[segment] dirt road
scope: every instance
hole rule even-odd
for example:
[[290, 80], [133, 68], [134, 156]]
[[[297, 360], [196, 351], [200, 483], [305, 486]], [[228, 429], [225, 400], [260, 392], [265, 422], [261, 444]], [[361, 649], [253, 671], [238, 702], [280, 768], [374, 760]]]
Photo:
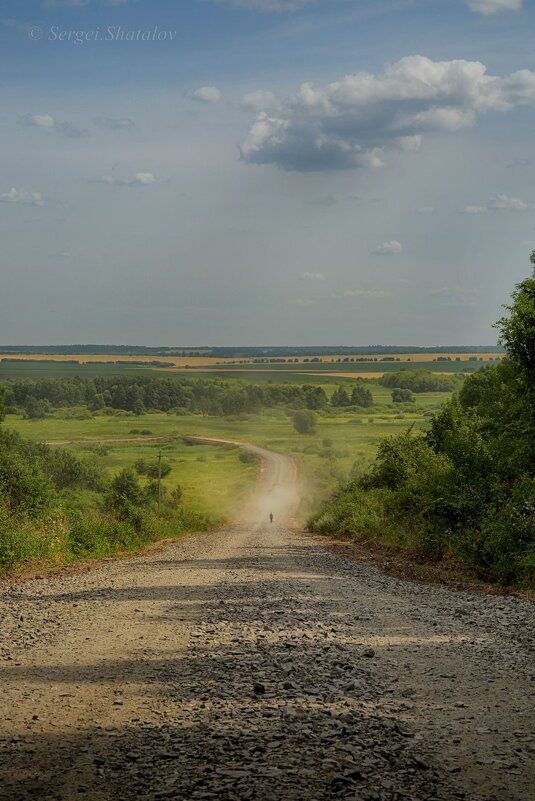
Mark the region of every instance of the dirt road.
[[[535, 797], [534, 678], [535, 606], [521, 600], [436, 589], [389, 578], [372, 565], [338, 558], [319, 540], [290, 532], [282, 524], [295, 507], [295, 465], [283, 456], [262, 454], [266, 460], [261, 488], [235, 528], [190, 537], [155, 554], [108, 564], [82, 575], [27, 582], [0, 590], [0, 797], [2, 801], [90, 799], [94, 801], [185, 801], [189, 799], [280, 801], [347, 799], [354, 801], [446, 801], [465, 798], [477, 801], [526, 801]], [[266, 522], [270, 510], [276, 515], [273, 526]]]

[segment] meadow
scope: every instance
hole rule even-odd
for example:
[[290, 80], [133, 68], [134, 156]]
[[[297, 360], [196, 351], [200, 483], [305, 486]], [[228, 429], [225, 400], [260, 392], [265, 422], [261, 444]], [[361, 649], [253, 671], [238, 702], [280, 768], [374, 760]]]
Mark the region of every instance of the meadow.
[[[186, 444], [182, 438], [188, 435], [206, 435], [254, 443], [267, 448], [293, 455], [299, 463], [303, 498], [299, 516], [303, 521], [342, 482], [356, 472], [361, 472], [374, 458], [377, 445], [384, 437], [402, 432], [411, 426], [415, 431], [425, 428], [429, 417], [449, 397], [449, 393], [419, 393], [414, 404], [392, 404], [390, 390], [370, 380], [369, 385], [374, 397], [374, 407], [357, 411], [329, 408], [317, 414], [317, 432], [312, 435], [298, 435], [293, 428], [290, 409], [280, 408], [266, 410], [262, 413], [222, 417], [201, 415], [152, 412], [141, 415], [117, 411], [113, 414], [76, 415], [76, 410], [59, 410], [43, 420], [29, 420], [17, 415], [8, 415], [5, 425], [27, 438], [67, 447], [77, 454], [89, 454], [98, 461], [101, 469], [113, 475], [142, 458], [154, 460], [159, 450], [173, 469], [164, 483], [171, 489], [178, 484], [182, 487], [188, 507], [218, 518], [231, 519], [238, 515], [242, 504], [257, 480], [259, 465], [241, 462], [239, 448]], [[335, 389], [335, 380], [327, 377], [319, 380], [328, 395]], [[293, 376], [302, 384], [304, 376]]]

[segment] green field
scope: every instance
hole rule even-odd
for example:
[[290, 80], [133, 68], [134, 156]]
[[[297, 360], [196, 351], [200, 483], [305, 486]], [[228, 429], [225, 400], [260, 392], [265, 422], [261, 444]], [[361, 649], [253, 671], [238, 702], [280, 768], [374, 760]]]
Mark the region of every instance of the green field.
[[[459, 374], [473, 372], [485, 365], [493, 365], [499, 362], [487, 355], [472, 359], [445, 361], [422, 360], [382, 361], [380, 356], [377, 361], [335, 361], [284, 363], [227, 363], [214, 365], [194, 364], [194, 359], [188, 369], [167, 368], [149, 364], [144, 365], [122, 361], [78, 363], [75, 359], [67, 361], [22, 359], [12, 360], [5, 358], [0, 360], [0, 380], [54, 378], [78, 376], [88, 378], [99, 376], [143, 376], [176, 377], [182, 376], [240, 378], [254, 381], [258, 383], [268, 381], [279, 383], [287, 382], [318, 383], [318, 373], [380, 373], [407, 370], [425, 369], [434, 372]], [[322, 376], [321, 381], [330, 382], [344, 380], [344, 376]]]
[[[389, 390], [370, 381], [375, 407], [354, 412], [331, 409], [319, 415], [316, 435], [300, 435], [295, 432], [288, 412], [284, 409], [269, 410], [261, 414], [250, 414], [224, 418], [189, 414], [183, 415], [152, 413], [136, 416], [130, 413], [100, 414], [82, 419], [62, 418], [61, 411], [46, 419], [33, 421], [9, 414], [5, 424], [30, 439], [64, 444], [78, 453], [91, 453], [111, 475], [142, 457], [154, 459], [160, 447], [166, 461], [171, 463], [172, 471], [166, 483], [170, 488], [179, 483], [183, 488], [185, 501], [194, 509], [227, 518], [235, 516], [256, 482], [259, 467], [241, 463], [238, 448], [186, 445], [182, 438], [187, 435], [210, 435], [254, 443], [273, 450], [293, 454], [300, 464], [303, 500], [301, 514], [303, 518], [316, 508], [332, 491], [340, 480], [347, 479], [354, 468], [362, 469], [372, 461], [379, 441], [386, 436], [398, 433], [413, 425], [416, 431], [427, 426], [427, 416], [444, 402], [449, 393], [423, 393], [416, 396], [416, 403], [405, 406], [391, 404]], [[163, 443], [137, 441], [126, 443], [110, 443], [115, 439], [144, 440], [139, 430], [150, 431], [144, 438], [165, 437], [170, 439]], [[333, 388], [331, 382], [325, 382], [325, 389], [330, 394]]]

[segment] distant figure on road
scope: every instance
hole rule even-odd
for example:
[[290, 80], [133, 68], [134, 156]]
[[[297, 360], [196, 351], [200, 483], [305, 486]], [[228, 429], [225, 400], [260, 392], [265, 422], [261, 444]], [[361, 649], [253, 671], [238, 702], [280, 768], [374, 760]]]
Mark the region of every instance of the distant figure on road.
[[270, 518], [270, 522], [273, 523], [273, 519], [274, 519], [273, 513], [270, 513], [269, 518]]

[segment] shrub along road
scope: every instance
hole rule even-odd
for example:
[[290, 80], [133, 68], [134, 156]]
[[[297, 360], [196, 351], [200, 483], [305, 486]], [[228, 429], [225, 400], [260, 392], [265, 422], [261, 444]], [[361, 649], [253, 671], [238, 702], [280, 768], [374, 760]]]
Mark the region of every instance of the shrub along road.
[[295, 466], [291, 459], [255, 449], [265, 459], [261, 488], [236, 526], [211, 534], [195, 535], [149, 555], [105, 564], [85, 574], [4, 586], [0, 593], [0, 740], [0, 788], [5, 801], [90, 799], [96, 801], [179, 799], [250, 799], [282, 801], [331, 799], [445, 801], [452, 799], [526, 801], [535, 787], [535, 750], [533, 702], [535, 607], [522, 599], [455, 592], [409, 583], [384, 575], [376, 567], [336, 556], [318, 539], [290, 532], [283, 524], [295, 508]]

